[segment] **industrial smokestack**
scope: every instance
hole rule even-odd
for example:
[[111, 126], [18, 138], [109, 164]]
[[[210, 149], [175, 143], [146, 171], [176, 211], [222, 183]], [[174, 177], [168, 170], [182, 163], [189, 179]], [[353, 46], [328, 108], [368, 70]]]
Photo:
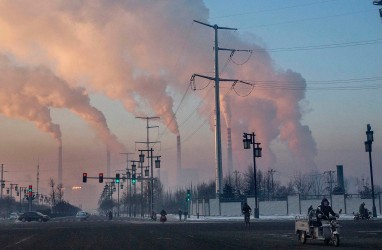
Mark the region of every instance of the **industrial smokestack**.
[[181, 168], [181, 148], [180, 135], [178, 135], [177, 138], [177, 166], [178, 172]]
[[231, 128], [227, 128], [227, 161], [228, 174], [230, 177], [233, 172], [233, 162], [232, 145], [231, 132]]
[[177, 135], [177, 174], [178, 178], [177, 179], [179, 185], [181, 182], [181, 148], [180, 135]]
[[111, 162], [110, 151], [107, 147], [107, 161], [106, 165], [107, 167], [106, 172], [106, 176], [109, 177], [110, 177], [110, 168]]
[[62, 184], [62, 142], [59, 142], [58, 155], [58, 184]]
[[343, 165], [337, 165], [337, 180], [338, 186], [342, 188], [343, 191], [344, 189], [344, 180], [343, 169]]

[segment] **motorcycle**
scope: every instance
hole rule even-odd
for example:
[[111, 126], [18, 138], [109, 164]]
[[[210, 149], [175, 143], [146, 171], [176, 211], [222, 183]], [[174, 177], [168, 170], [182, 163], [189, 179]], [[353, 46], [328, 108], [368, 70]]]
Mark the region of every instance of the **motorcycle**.
[[160, 218], [160, 222], [162, 222], [163, 223], [167, 221], [166, 215], [161, 215]]
[[[295, 222], [295, 232], [298, 236], [298, 240], [303, 244], [305, 244], [307, 239], [318, 240], [323, 240], [326, 245], [331, 243], [335, 246], [339, 246], [340, 242], [339, 229], [340, 225], [338, 221], [335, 216], [331, 216], [330, 215], [328, 219], [325, 215], [321, 215], [320, 221], [316, 221], [315, 210], [312, 210], [310, 215], [307, 218], [306, 216], [302, 217], [296, 217]], [[342, 211], [341, 209], [339, 215]]]
[[353, 211], [353, 219], [356, 220], [372, 220], [372, 215], [371, 217], [372, 213], [368, 210], [366, 208], [366, 210], [365, 214], [355, 213]]

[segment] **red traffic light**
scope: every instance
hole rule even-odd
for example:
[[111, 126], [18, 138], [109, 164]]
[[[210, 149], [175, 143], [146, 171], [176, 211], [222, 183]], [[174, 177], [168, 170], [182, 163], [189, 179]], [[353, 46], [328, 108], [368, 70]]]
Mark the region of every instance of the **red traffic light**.
[[83, 183], [86, 183], [87, 181], [87, 173], [83, 173]]
[[103, 183], [103, 173], [99, 173], [99, 183]]

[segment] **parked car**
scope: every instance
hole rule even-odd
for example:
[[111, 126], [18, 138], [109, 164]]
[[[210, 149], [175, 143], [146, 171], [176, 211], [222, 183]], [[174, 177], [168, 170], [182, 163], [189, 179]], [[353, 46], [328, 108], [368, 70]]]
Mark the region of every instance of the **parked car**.
[[78, 213], [77, 211], [76, 217], [77, 219], [82, 220], [86, 220], [90, 215], [90, 214], [84, 211], [79, 211]]
[[19, 215], [18, 213], [14, 212], [12, 212], [9, 217], [9, 220], [14, 220], [18, 219]]
[[26, 212], [19, 216], [18, 219], [19, 220], [23, 222], [28, 221], [28, 222], [32, 221], [47, 222], [50, 218], [50, 217], [39, 212]]

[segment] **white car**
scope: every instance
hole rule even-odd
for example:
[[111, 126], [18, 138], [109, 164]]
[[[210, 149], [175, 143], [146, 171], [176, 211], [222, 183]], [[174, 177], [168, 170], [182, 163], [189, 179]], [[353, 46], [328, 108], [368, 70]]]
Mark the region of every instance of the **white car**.
[[10, 220], [17, 220], [19, 216], [19, 214], [15, 212], [14, 212], [10, 214], [9, 219]]
[[88, 213], [84, 211], [79, 211], [78, 213], [77, 211], [76, 218], [80, 220], [85, 220], [90, 216], [89, 213]]

